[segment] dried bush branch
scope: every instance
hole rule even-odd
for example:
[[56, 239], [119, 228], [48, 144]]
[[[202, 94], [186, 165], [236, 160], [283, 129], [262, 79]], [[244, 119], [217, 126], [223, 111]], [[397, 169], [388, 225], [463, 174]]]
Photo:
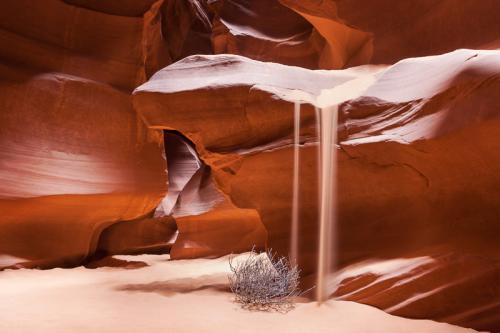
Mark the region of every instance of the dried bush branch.
[[292, 297], [300, 295], [299, 284], [299, 271], [297, 266], [291, 266], [288, 260], [284, 257], [279, 258], [270, 250], [265, 254], [260, 255], [253, 250], [248, 257], [234, 265], [231, 257], [229, 262], [232, 274], [229, 278], [229, 284], [231, 289], [235, 296], [235, 300], [245, 308], [251, 310], [288, 312], [294, 306]]

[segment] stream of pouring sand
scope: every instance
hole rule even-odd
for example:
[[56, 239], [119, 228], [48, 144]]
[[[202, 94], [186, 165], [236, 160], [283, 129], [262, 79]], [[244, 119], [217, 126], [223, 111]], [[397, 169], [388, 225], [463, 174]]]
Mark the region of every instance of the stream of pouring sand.
[[[327, 286], [327, 278], [332, 272], [336, 265], [337, 245], [336, 233], [337, 177], [337, 150], [336, 146], [337, 138], [339, 105], [343, 102], [360, 96], [374, 81], [374, 76], [367, 75], [349, 81], [331, 89], [323, 90], [316, 99], [316, 111], [317, 133], [319, 139], [318, 152], [318, 174], [319, 194], [318, 198], [319, 216], [318, 243], [316, 290], [316, 301], [320, 304], [326, 300], [330, 293]], [[297, 100], [294, 105], [294, 136], [293, 177], [292, 212], [290, 242], [290, 261], [292, 265], [296, 265], [298, 260], [300, 195], [300, 113], [301, 104]]]

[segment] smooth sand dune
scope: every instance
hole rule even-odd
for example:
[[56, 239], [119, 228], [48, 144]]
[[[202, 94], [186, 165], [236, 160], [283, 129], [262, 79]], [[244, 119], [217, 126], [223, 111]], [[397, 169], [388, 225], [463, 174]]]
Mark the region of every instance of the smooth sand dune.
[[42, 333], [73, 332], [97, 332], [101, 333], [118, 332], [266, 332], [358, 332], [362, 333], [413, 332], [424, 333], [471, 332], [475, 331], [428, 320], [411, 320], [390, 315], [372, 307], [351, 302], [339, 301], [329, 301], [319, 307], [314, 303], [298, 303], [296, 308], [286, 314], [276, 313], [250, 312], [235, 304], [227, 286], [228, 258], [169, 261], [169, 255], [143, 255], [139, 256], [117, 256], [117, 259], [146, 262], [149, 266], [137, 269], [111, 268], [87, 269], [82, 267], [70, 269], [32, 270], [8, 270], [0, 273], [0, 332], [35, 332]]

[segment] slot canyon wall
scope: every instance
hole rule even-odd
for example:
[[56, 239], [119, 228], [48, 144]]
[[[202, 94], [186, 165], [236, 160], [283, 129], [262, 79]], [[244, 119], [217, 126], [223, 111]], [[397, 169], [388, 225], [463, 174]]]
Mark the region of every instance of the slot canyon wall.
[[306, 276], [314, 274], [317, 231], [317, 138], [314, 98], [322, 91], [365, 76], [375, 81], [362, 95], [340, 105], [338, 159], [338, 256], [340, 273], [334, 291], [338, 298], [369, 304], [398, 315], [439, 320], [483, 330], [500, 331], [500, 273], [498, 236], [500, 209], [500, 121], [498, 91], [500, 87], [500, 50], [499, 2], [494, 0], [395, 1], [383, 0], [292, 1], [288, 0], [136, 0], [119, 1], [67, 0], [5, 0], [0, 6], [0, 268], [39, 267], [73, 267], [113, 254], [169, 251], [173, 259], [212, 257], [269, 246], [284, 255], [288, 253], [292, 198], [293, 136], [293, 104], [301, 101], [300, 265]]

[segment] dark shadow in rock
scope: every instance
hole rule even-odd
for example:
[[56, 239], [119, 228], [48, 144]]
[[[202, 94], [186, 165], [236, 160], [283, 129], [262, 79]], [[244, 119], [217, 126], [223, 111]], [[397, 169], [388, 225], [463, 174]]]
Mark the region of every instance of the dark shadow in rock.
[[183, 294], [206, 290], [210, 290], [222, 292], [230, 292], [226, 274], [214, 274], [212, 275], [205, 275], [194, 278], [188, 278], [176, 279], [164, 281], [160, 281], [142, 284], [128, 284], [117, 287], [116, 290], [130, 292], [152, 292], [160, 294], [164, 296], [172, 296], [179, 293]]
[[137, 269], [149, 266], [147, 263], [140, 261], [131, 261], [119, 259], [109, 256], [101, 259], [95, 260], [85, 264], [85, 268], [94, 269], [104, 267], [108, 267], [128, 269]]

